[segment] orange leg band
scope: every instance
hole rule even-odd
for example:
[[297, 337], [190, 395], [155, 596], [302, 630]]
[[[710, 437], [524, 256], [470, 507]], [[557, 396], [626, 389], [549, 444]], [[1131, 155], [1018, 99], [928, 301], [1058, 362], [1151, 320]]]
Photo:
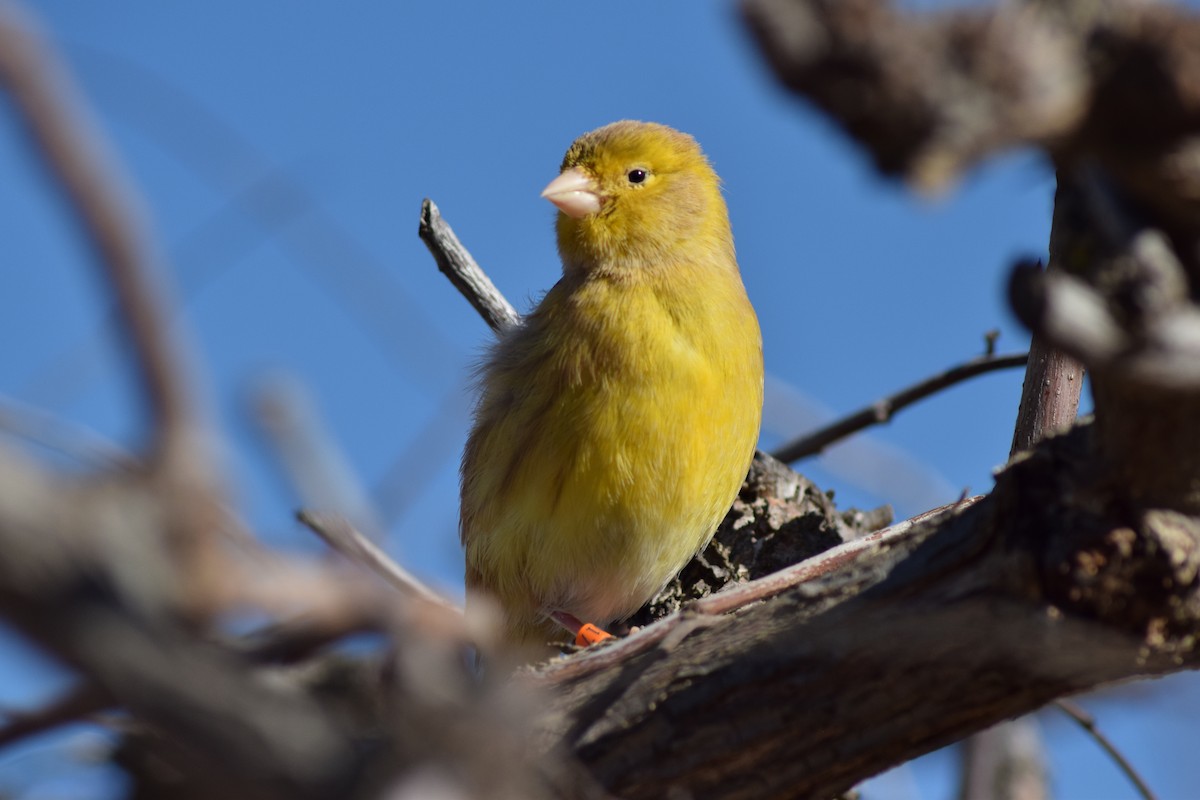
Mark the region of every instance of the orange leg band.
[[577, 646], [584, 647], [590, 646], [606, 640], [614, 638], [611, 634], [591, 623], [584, 623], [576, 633], [575, 642]]

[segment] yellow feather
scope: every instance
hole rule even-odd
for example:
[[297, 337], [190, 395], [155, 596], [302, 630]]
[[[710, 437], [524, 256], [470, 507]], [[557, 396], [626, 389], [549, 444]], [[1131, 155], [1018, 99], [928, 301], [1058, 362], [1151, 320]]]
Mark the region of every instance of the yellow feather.
[[[479, 372], [481, 395], [462, 464], [461, 533], [466, 553], [469, 594], [490, 593], [505, 613], [508, 639], [516, 644], [543, 643], [556, 636], [546, 614], [560, 610], [601, 625], [628, 616], [652, 596], [709, 540], [735, 497], [752, 458], [760, 424], [763, 379], [760, 330], [739, 276], [720, 182], [693, 139], [664, 126], [621, 121], [580, 137], [567, 153], [562, 170], [581, 168], [595, 185], [601, 208], [579, 219], [560, 212], [556, 230], [565, 273], [523, 323], [498, 342]], [[643, 170], [644, 180], [632, 183], [632, 170]]]

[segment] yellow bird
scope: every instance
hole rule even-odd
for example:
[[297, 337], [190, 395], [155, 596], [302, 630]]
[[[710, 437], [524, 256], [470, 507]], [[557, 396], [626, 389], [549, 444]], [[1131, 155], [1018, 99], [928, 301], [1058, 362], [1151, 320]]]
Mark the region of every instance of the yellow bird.
[[621, 120], [581, 136], [566, 152], [559, 175], [541, 194], [558, 208], [557, 238], [564, 274], [520, 325], [504, 334], [479, 369], [480, 397], [461, 468], [461, 537], [465, 549], [467, 595], [488, 594], [504, 614], [504, 637], [511, 645], [543, 645], [568, 630], [582, 645], [608, 636], [593, 627], [626, 618], [657, 593], [710, 539], [737, 494], [753, 456], [762, 416], [763, 368], [760, 331], [738, 271], [729, 219], [717, 176], [693, 137], [659, 124]]

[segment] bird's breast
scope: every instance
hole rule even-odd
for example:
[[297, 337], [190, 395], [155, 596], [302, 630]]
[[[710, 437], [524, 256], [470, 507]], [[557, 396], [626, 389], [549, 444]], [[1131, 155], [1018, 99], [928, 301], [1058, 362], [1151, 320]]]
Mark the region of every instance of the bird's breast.
[[757, 438], [762, 392], [761, 347], [756, 321], [735, 272], [727, 291], [698, 291], [684, 284], [660, 286], [650, 282], [593, 281], [560, 296], [551, 291], [531, 320], [532, 327], [508, 344], [515, 352], [497, 354], [491, 390], [501, 387], [502, 398], [485, 399], [477, 427], [492, 426], [497, 434], [489, 454], [505, 463], [493, 465], [490, 531], [480, 544], [491, 552], [479, 562], [499, 567], [499, 579], [520, 582], [546, 601], [602, 620], [630, 613], [704, 543], [727, 509], [743, 478]]

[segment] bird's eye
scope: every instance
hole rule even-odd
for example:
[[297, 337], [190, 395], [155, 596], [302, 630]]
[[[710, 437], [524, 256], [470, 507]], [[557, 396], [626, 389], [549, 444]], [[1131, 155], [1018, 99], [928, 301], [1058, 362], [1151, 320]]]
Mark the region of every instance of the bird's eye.
[[644, 182], [647, 176], [647, 172], [642, 169], [632, 169], [627, 173], [627, 177], [630, 183], [635, 184], [640, 184]]

